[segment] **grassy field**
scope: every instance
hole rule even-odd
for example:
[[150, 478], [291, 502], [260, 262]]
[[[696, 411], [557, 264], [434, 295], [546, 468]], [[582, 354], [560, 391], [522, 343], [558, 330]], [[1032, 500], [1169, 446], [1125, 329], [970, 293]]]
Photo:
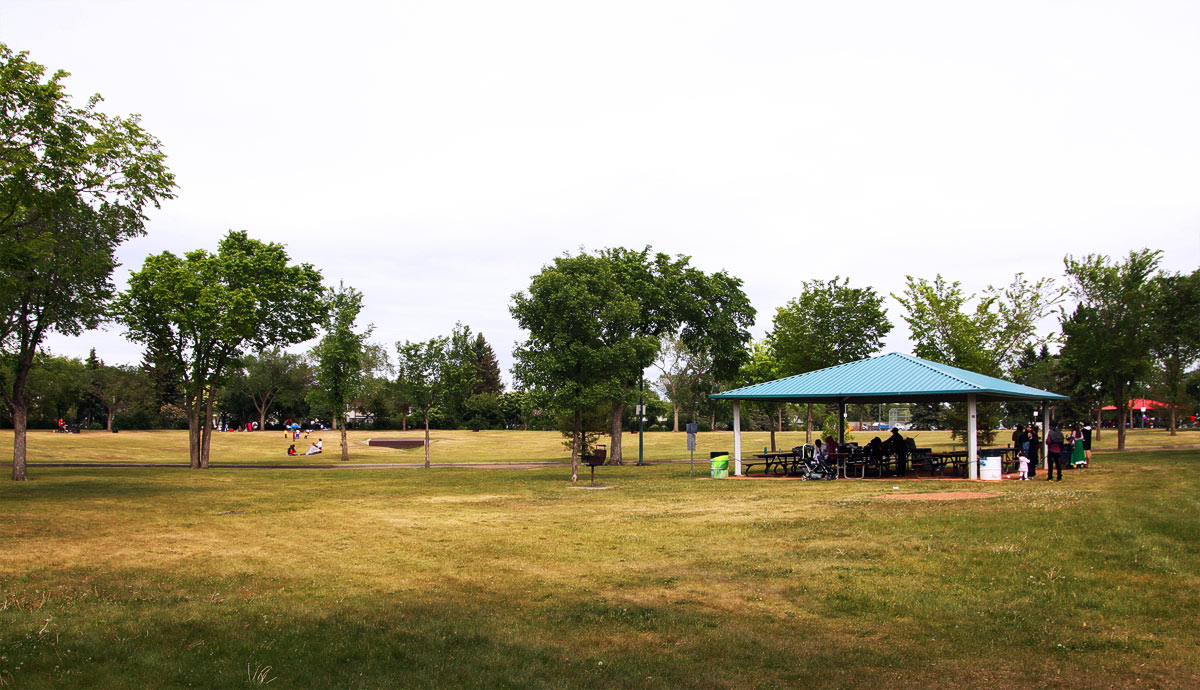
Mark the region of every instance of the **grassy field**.
[[[58, 434], [48, 431], [34, 431], [29, 433], [28, 456], [29, 462], [102, 462], [187, 463], [187, 434], [181, 431], [123, 431], [117, 434], [96, 431], [79, 434]], [[569, 461], [561, 436], [554, 432], [527, 431], [432, 431], [432, 462]], [[295, 442], [301, 454], [317, 437], [324, 438], [325, 452], [317, 456], [288, 457], [285, 452], [290, 443], [281, 432], [268, 432], [214, 434], [211, 458], [214, 463], [252, 463], [325, 464], [339, 461], [338, 433], [320, 432]], [[423, 438], [423, 431], [350, 431], [351, 463], [423, 463], [424, 449], [395, 450], [364, 445], [368, 438]], [[686, 433], [652, 432], [645, 435], [645, 451], [647, 460], [687, 459]], [[1200, 445], [1200, 429], [1188, 429], [1172, 437], [1165, 430], [1130, 430], [1127, 446]], [[733, 432], [699, 433], [696, 457], [706, 459], [709, 451], [733, 449]], [[947, 450], [954, 444], [948, 432], [911, 431], [919, 446]], [[768, 432], [743, 433], [743, 454], [749, 455], [770, 445]], [[777, 433], [776, 447], [789, 448], [804, 443], [804, 432]], [[637, 458], [637, 434], [624, 434], [623, 443], [627, 457]], [[12, 433], [0, 433], [0, 458], [11, 458]], [[1116, 448], [1116, 433], [1105, 432], [1097, 448]], [[859, 432], [853, 436], [862, 443], [880, 433]], [[1008, 439], [1005, 431], [996, 440]]]
[[[569, 487], [560, 466], [533, 470], [330, 471], [41, 468], [30, 483], [0, 485], [0, 688], [276, 687], [281, 688], [993, 688], [1195, 688], [1200, 680], [1200, 451], [1109, 454], [1092, 469], [1069, 471], [1063, 483], [923, 481], [815, 482], [689, 478], [686, 465], [603, 468], [599, 474], [614, 489], [595, 491]], [[889, 494], [983, 489], [998, 494], [990, 498], [939, 502], [887, 500]]]

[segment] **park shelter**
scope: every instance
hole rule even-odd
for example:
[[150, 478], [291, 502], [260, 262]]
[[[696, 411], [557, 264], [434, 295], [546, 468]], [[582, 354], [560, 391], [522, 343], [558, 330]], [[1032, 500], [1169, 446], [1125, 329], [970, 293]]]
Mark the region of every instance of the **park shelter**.
[[[838, 442], [844, 441], [846, 404], [897, 402], [966, 402], [968, 415], [967, 446], [969, 467], [977, 467], [978, 455], [976, 406], [978, 402], [1011, 401], [1042, 401], [1042, 419], [1046, 420], [1048, 402], [1070, 399], [1065, 396], [900, 353], [891, 353], [879, 356], [715, 394], [709, 397], [732, 400], [734, 424], [734, 474], [741, 475], [740, 401], [745, 400], [796, 403], [837, 403], [839, 411]], [[1043, 446], [1042, 459], [1047, 457]], [[1044, 447], [1046, 434], [1042, 433]]]

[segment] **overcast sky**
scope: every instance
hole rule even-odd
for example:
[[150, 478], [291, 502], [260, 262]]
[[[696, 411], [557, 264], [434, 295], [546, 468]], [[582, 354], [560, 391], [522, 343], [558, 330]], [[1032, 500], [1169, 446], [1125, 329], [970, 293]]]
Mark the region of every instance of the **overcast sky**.
[[[485, 334], [507, 371], [513, 342], [524, 337], [507, 312], [511, 294], [528, 286], [530, 276], [562, 252], [622, 245], [690, 255], [703, 270], [726, 270], [741, 278], [759, 314], [755, 338], [768, 330], [775, 310], [798, 293], [801, 280], [842, 275], [885, 294], [902, 290], [906, 274], [931, 278], [939, 272], [973, 290], [1011, 281], [1014, 273], [1060, 276], [1065, 253], [1122, 255], [1141, 247], [1163, 249], [1165, 268], [1191, 272], [1200, 262], [1200, 5], [1192, 0], [941, 2], [562, 2], [215, 2], [6, 0], [0, 4], [0, 40], [48, 67], [72, 72], [67, 88], [80, 99], [99, 91], [108, 114], [142, 113], [144, 126], [162, 140], [179, 184], [178, 197], [151, 214], [147, 236], [122, 246], [118, 283], [150, 253], [214, 247], [229, 228], [286, 244], [293, 259], [315, 263], [332, 285], [341, 280], [362, 290], [377, 342], [446, 335], [458, 320]], [[107, 362], [137, 362], [141, 351], [114, 328], [78, 339], [50, 338], [55, 353], [82, 356], [94, 345]], [[886, 350], [911, 350], [898, 303], [887, 301], [894, 330]]]

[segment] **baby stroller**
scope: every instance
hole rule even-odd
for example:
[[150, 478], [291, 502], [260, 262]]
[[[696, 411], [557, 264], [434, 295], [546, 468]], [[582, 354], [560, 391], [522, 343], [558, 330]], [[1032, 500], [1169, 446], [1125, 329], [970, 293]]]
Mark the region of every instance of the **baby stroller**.
[[802, 480], [836, 480], [836, 472], [822, 460], [815, 457], [813, 446], [807, 445], [792, 449], [799, 455], [799, 474]]

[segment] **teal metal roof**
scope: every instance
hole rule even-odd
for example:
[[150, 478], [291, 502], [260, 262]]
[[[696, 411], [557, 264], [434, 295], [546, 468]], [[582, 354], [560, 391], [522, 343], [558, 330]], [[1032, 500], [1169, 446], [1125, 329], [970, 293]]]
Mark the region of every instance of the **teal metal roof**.
[[808, 402], [850, 402], [854, 403], [924, 401], [964, 401], [968, 394], [975, 394], [978, 401], [1019, 400], [1068, 400], [1065, 396], [900, 353], [891, 353], [875, 357], [711, 395], [712, 399], [781, 400]]

